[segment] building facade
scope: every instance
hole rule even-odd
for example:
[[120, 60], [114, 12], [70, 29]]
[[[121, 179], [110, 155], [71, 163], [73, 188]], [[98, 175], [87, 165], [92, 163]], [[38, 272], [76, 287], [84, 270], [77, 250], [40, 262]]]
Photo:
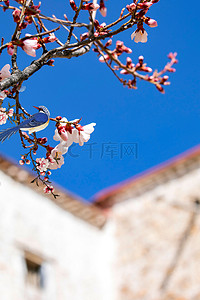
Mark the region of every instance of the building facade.
[[57, 191], [60, 196], [56, 199], [42, 194], [42, 187], [38, 188], [30, 183], [33, 178], [31, 173], [2, 157], [0, 159], [0, 294], [2, 300], [136, 300], [200, 300], [200, 158], [200, 146], [166, 163], [107, 190], [103, 191], [94, 197], [94, 203], [90, 205], [82, 199], [57, 186]]

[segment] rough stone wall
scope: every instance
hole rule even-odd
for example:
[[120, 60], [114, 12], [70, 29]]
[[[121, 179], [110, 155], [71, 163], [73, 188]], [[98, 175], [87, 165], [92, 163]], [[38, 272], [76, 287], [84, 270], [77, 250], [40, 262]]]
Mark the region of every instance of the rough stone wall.
[[177, 178], [172, 177], [172, 180], [161, 184], [149, 191], [136, 198], [131, 198], [115, 206], [112, 213], [112, 219], [115, 226], [116, 254], [115, 257], [115, 266], [116, 282], [118, 293], [117, 300], [200, 300], [200, 220], [198, 199], [200, 199], [200, 169], [196, 169], [181, 177]]
[[[113, 299], [113, 290], [111, 280], [111, 265], [112, 251], [113, 247], [111, 233], [107, 228], [100, 230], [77, 218], [58, 207], [50, 200], [36, 193], [30, 189], [16, 182], [6, 175], [0, 172], [0, 299], [5, 300], [94, 300], [108, 300]], [[44, 265], [45, 287], [41, 290], [35, 290], [27, 287], [25, 283], [25, 276], [26, 270], [24, 259], [24, 250], [37, 254], [44, 260]]]

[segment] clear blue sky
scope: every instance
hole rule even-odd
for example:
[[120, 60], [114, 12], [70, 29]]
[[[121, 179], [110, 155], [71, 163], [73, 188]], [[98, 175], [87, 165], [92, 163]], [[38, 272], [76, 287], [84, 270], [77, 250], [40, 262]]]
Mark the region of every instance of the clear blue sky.
[[[199, 38], [198, 9], [194, 7], [188, 7], [188, 1], [166, 1], [162, 0], [150, 9], [148, 15], [158, 21], [158, 27], [152, 29], [146, 26], [149, 35], [147, 44], [137, 44], [130, 40], [132, 29], [118, 36], [117, 38], [125, 41], [126, 46], [130, 47], [134, 50], [130, 56], [136, 63], [138, 55], [143, 55], [149, 66], [160, 69], [164, 66], [169, 52], [178, 52], [178, 62], [176, 74], [170, 74], [171, 86], [167, 87], [165, 95], [160, 94], [154, 87], [147, 83], [139, 82], [137, 91], [124, 88], [107, 68], [105, 64], [99, 63], [95, 53], [91, 52], [83, 57], [68, 60], [56, 59], [54, 68], [46, 67], [41, 70], [24, 83], [26, 91], [21, 94], [21, 103], [32, 113], [36, 112], [32, 106], [44, 105], [48, 107], [51, 112], [51, 117], [61, 115], [71, 119], [82, 117], [82, 125], [95, 121], [97, 125], [88, 145], [81, 147], [77, 146], [71, 149], [78, 157], [66, 155], [64, 167], [53, 172], [52, 179], [71, 191], [87, 199], [102, 189], [126, 179], [166, 160], [198, 144], [200, 139], [199, 129], [200, 117], [199, 67]], [[17, 135], [0, 145], [0, 151], [10, 157], [19, 160], [23, 150], [19, 145], [19, 136]], [[54, 14], [58, 17], [62, 17], [63, 13], [68, 13], [67, 1], [58, 0], [54, 10], [55, 0], [42, 2], [43, 13], [50, 15]], [[131, 2], [122, 0], [108, 0], [106, 4], [108, 8], [108, 21], [97, 14], [99, 21], [108, 23], [118, 16], [122, 6]], [[15, 24], [5, 17], [11, 12], [1, 13], [1, 34], [7, 42]], [[54, 124], [50, 124], [48, 128], [43, 131], [43, 135], [49, 137], [49, 142], [54, 145], [57, 143], [53, 141]], [[32, 58], [23, 53], [20, 63], [21, 68], [31, 62]], [[6, 53], [1, 56], [1, 67], [10, 62], [10, 58]], [[135, 142], [138, 148], [137, 159], [130, 152]], [[112, 157], [108, 150], [112, 148], [114, 152]], [[121, 148], [125, 152], [120, 158]], [[128, 155], [125, 151], [129, 145]], [[93, 150], [90, 154], [90, 146]], [[28, 27], [27, 32], [31, 32]]]

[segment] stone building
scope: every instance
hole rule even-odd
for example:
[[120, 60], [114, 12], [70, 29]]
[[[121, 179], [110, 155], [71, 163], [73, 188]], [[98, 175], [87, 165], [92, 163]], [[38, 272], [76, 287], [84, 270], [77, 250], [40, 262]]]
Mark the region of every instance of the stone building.
[[131, 179], [101, 192], [94, 197], [94, 203], [90, 205], [82, 199], [57, 186], [57, 192], [61, 195], [56, 199], [44, 195], [41, 190], [30, 183], [34, 176], [26, 170], [2, 157], [0, 159], [0, 295], [2, 300], [136, 300], [200, 300], [200, 151], [200, 147], [197, 147], [161, 165]]

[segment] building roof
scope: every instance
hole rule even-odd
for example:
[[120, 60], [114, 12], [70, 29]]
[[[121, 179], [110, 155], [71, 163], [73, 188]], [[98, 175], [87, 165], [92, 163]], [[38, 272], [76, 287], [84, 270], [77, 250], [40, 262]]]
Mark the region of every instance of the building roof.
[[[133, 196], [137, 196], [153, 188], [159, 184], [167, 181], [172, 179], [172, 172], [175, 177], [179, 177], [184, 175], [190, 170], [197, 167], [196, 160], [200, 160], [200, 145], [197, 146], [167, 161], [145, 171], [129, 179], [105, 189], [96, 194], [93, 198], [95, 205], [100, 208], [105, 209], [111, 208], [115, 204], [122, 201], [127, 199], [130, 195]], [[169, 173], [171, 174], [169, 177]]]
[[107, 217], [106, 210], [117, 203], [127, 199], [131, 196], [137, 196], [153, 188], [159, 184], [160, 184], [172, 179], [172, 172], [175, 177], [182, 176], [192, 169], [197, 167], [196, 161], [200, 159], [200, 145], [195, 147], [161, 164], [139, 174], [134, 176], [129, 179], [101, 191], [93, 197], [93, 204], [78, 196], [62, 188], [59, 185], [52, 183], [55, 188], [55, 193], [60, 195], [55, 200], [51, 194], [44, 194], [43, 189], [43, 185], [37, 186], [30, 182], [36, 177], [31, 171], [22, 167], [4, 156], [0, 155], [0, 170], [12, 178], [16, 181], [29, 187], [36, 192], [49, 199], [63, 209], [71, 213], [75, 216], [99, 228], [102, 228], [106, 221]]
[[17, 164], [4, 156], [0, 155], [0, 170], [12, 178], [16, 181], [22, 184], [27, 186], [36, 192], [49, 199], [57, 205], [63, 209], [71, 213], [75, 216], [99, 228], [100, 228], [104, 225], [106, 221], [106, 217], [102, 209], [100, 209], [94, 205], [86, 201], [80, 197], [64, 189], [53, 183], [53, 185], [55, 188], [55, 193], [60, 195], [56, 199], [50, 194], [44, 194], [43, 190], [44, 186], [42, 184], [38, 186], [34, 183], [30, 182], [36, 177], [31, 171]]

